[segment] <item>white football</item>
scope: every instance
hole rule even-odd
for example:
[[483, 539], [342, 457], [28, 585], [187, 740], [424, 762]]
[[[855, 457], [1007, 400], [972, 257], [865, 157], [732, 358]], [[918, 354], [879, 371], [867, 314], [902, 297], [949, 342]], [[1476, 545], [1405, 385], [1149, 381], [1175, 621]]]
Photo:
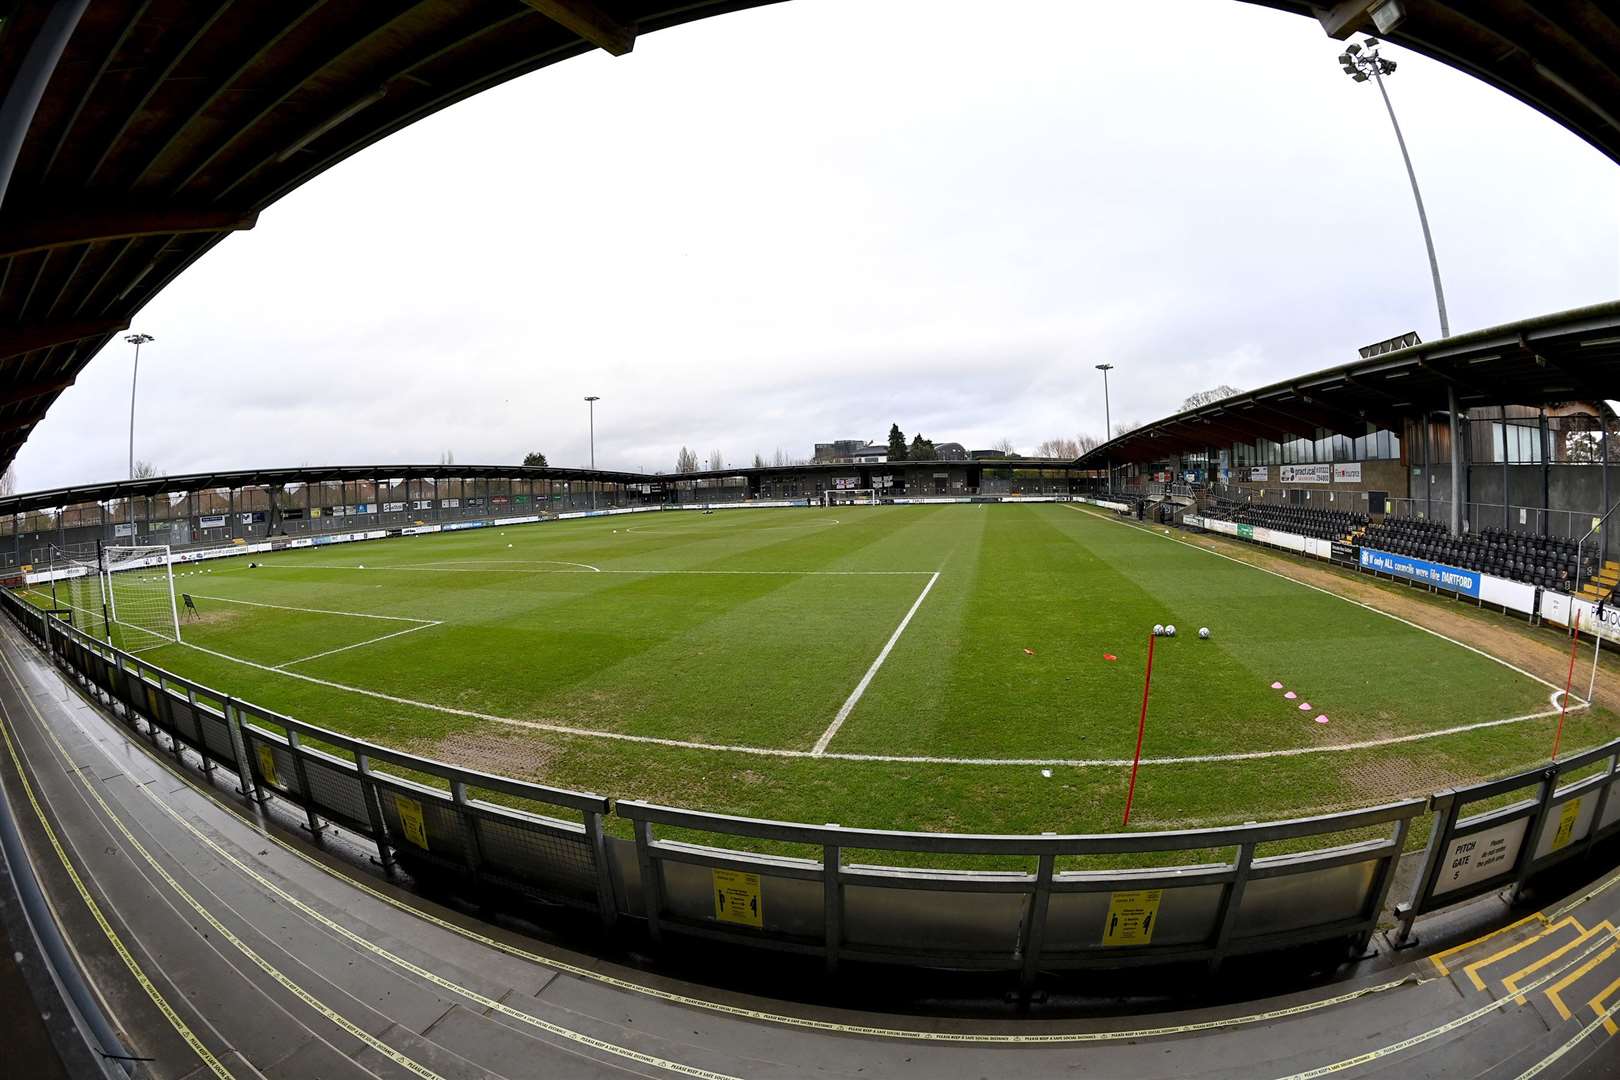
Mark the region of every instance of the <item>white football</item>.
[[1154, 636], [1160, 636], [1164, 634], [1166, 630], [1165, 626], [1161, 624], [1155, 624], [1152, 631]]
[[1164, 628], [1164, 634], [1168, 637], [1173, 637], [1176, 633], [1176, 629], [1173, 624], [1167, 624]]
[[1206, 627], [1201, 627], [1198, 632], [1198, 636], [1202, 639], [1210, 639], [1210, 630]]

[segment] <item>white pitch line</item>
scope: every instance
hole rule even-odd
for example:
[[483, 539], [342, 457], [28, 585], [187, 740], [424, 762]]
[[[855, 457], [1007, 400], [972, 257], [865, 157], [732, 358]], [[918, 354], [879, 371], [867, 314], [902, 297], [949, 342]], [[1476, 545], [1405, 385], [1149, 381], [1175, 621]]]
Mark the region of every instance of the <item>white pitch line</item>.
[[[1117, 768], [1132, 765], [1132, 759], [964, 758], [929, 755], [895, 755], [825, 752], [710, 743], [584, 728], [548, 722], [516, 719], [402, 697], [289, 671], [182, 641], [184, 646], [224, 660], [317, 685], [410, 707], [549, 733], [702, 751], [735, 753], [761, 757], [832, 760], [873, 763], [996, 766], [1100, 767]], [[1556, 716], [1557, 709], [1400, 736], [1393, 736], [1353, 743], [1222, 754], [1142, 758], [1141, 765], [1171, 765], [1234, 762], [1362, 750], [1419, 741]], [[1569, 711], [1588, 708], [1584, 703]]]
[[[1141, 528], [1130, 522], [1094, 513], [1081, 506], [1070, 503], [1064, 505], [1090, 518], [1103, 520], [1135, 529], [1162, 540], [1167, 540], [1278, 578], [1295, 585], [1312, 590], [1375, 613], [1426, 633], [1499, 664], [1523, 676], [1555, 690], [1561, 689], [1553, 683], [1483, 650], [1425, 626], [1371, 605], [1291, 577], [1281, 573], [1175, 537], [1155, 532], [1150, 528]], [[1590, 704], [1578, 695], [1571, 695], [1584, 704]]]
[[397, 621], [436, 625], [438, 621], [411, 617], [395, 616], [326, 609], [317, 609], [262, 602], [256, 602], [197, 593], [191, 593], [192, 597], [202, 599], [270, 609], [286, 610], [304, 613], [320, 614], [387, 621]]
[[430, 621], [369, 639], [285, 662], [275, 667], [282, 669], [309, 661], [375, 644], [393, 638], [441, 625], [439, 621]]
[[830, 724], [823, 732], [814, 745], [812, 753], [816, 757], [824, 756], [827, 747], [861, 698], [869, 685], [938, 579], [940, 573], [934, 572], [894, 631], [852, 692], [845, 701]]
[[[592, 567], [580, 570], [526, 570], [497, 568], [481, 569], [412, 564], [387, 564], [367, 567], [368, 572], [399, 570], [435, 573], [579, 574], [593, 573], [641, 576], [680, 575], [715, 576], [927, 576], [934, 571], [870, 570], [717, 570], [695, 569], [603, 569]], [[298, 564], [279, 564], [298, 569], [356, 570], [359, 566], [338, 564]]]

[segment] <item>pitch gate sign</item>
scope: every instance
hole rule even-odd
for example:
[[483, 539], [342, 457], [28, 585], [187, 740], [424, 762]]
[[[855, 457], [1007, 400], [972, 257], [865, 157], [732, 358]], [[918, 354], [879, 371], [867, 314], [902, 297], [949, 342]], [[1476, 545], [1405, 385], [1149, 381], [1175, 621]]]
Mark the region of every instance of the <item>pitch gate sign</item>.
[[1476, 572], [1363, 547], [1360, 553], [1361, 568], [1437, 586], [1463, 595], [1476, 598], [1480, 597], [1480, 575]]

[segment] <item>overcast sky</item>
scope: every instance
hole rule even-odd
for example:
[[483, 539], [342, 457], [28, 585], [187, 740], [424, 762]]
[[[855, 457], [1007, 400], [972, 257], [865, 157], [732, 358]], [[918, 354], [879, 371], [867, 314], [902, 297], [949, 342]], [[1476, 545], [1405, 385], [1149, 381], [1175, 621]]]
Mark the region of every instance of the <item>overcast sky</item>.
[[[166, 471], [334, 463], [513, 462], [537, 448], [558, 466], [588, 461], [585, 394], [597, 394], [597, 464], [669, 471], [682, 444], [744, 464], [757, 452], [807, 458], [815, 441], [884, 437], [889, 425], [980, 448], [1005, 435], [1026, 452], [1044, 437], [1103, 431], [1099, 362], [1111, 361], [1113, 417], [1144, 421], [1175, 411], [1187, 393], [1222, 382], [1246, 388], [1351, 359], [1355, 347], [1409, 330], [1439, 336], [1421, 237], [1393, 135], [1374, 87], [1349, 83], [1316, 22], [1248, 5], [1200, 0], [1115, 4], [1009, 0], [988, 20], [983, 4], [943, 0], [801, 0], [648, 35], [623, 59], [590, 54], [508, 84], [425, 120], [312, 181], [217, 247], [138, 316], [134, 327], [158, 338], [143, 351], [136, 453]], [[1620, 291], [1620, 170], [1530, 108], [1440, 64], [1391, 48], [1401, 65], [1390, 85], [1425, 190], [1455, 332], [1614, 298]], [[115, 342], [59, 401], [17, 458], [22, 491], [124, 476], [130, 346]]]

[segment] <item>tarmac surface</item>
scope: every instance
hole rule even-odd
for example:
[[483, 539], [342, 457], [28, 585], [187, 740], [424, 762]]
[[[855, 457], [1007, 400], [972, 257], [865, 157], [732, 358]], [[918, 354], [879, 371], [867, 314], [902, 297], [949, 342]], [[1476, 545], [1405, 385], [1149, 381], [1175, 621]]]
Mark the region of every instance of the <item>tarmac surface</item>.
[[[144, 1077], [432, 1078], [619, 1077], [1021, 1077], [1575, 1077], [1620, 1075], [1620, 871], [1603, 874], [1566, 899], [1428, 956], [1388, 954], [1343, 981], [1266, 999], [1151, 1015], [1055, 1019], [1038, 1013], [946, 1017], [892, 1009], [839, 1009], [719, 989], [595, 957], [430, 902], [362, 869], [211, 786], [157, 742], [146, 743], [106, 717], [9, 626], [0, 631], [0, 793], [10, 803], [33, 869], [85, 974]], [[41, 1045], [20, 982], [0, 963], [0, 1075], [51, 1076], [10, 1052]]]

